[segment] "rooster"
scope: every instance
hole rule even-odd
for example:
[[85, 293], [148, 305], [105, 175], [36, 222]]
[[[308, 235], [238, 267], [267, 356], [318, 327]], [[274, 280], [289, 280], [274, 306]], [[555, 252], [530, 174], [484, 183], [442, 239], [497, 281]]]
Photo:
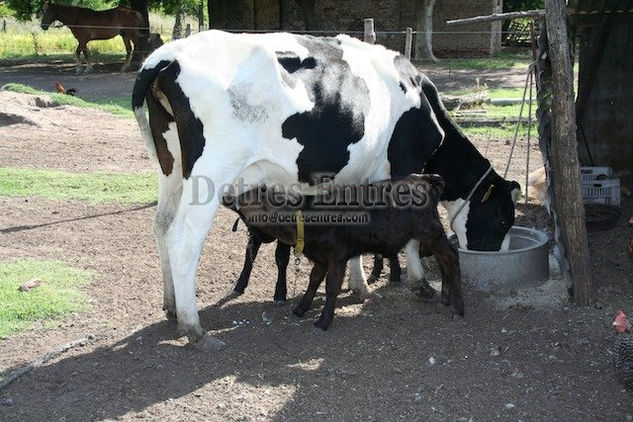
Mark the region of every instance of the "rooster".
[[77, 90], [74, 88], [65, 89], [63, 85], [58, 81], [56, 81], [55, 84], [56, 89], [57, 93], [62, 94], [64, 94], [68, 95], [75, 96]]
[[633, 343], [632, 326], [623, 311], [619, 311], [616, 316], [613, 325], [618, 334], [614, 346], [613, 364], [616, 375], [618, 379], [623, 385], [629, 389], [633, 389]]

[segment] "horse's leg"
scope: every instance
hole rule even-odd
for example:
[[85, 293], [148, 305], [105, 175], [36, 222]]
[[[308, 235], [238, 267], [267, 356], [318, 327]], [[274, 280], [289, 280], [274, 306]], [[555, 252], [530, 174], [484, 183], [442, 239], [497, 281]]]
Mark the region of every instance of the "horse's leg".
[[88, 52], [87, 42], [86, 42], [82, 45], [84, 45], [83, 49], [83, 53], [86, 61], [86, 67], [83, 74], [87, 74], [92, 72], [93, 68], [93, 63], [90, 62], [89, 51]]
[[121, 72], [125, 72], [130, 67], [131, 57], [132, 46], [129, 38], [123, 33], [122, 32], [121, 36], [125, 45], [126, 51], [126, 57], [125, 62], [121, 69]]
[[82, 72], [81, 55], [82, 49], [83, 51], [82, 46], [80, 42], [77, 47], [75, 52], [76, 58], [76, 74], [81, 74]]

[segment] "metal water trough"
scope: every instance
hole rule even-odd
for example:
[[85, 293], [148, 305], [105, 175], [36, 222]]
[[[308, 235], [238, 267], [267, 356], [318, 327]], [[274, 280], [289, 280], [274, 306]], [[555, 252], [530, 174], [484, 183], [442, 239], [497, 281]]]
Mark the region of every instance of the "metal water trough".
[[[471, 285], [480, 291], [496, 293], [535, 286], [549, 278], [548, 241], [548, 236], [544, 233], [534, 229], [518, 226], [514, 226], [509, 230], [510, 242], [508, 251], [477, 251], [458, 248], [461, 273], [463, 282]], [[457, 247], [457, 239], [454, 235], [451, 240]]]

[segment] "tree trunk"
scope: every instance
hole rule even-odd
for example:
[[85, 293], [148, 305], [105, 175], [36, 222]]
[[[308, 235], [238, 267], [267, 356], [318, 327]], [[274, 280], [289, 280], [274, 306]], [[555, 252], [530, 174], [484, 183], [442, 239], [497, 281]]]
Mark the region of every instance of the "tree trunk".
[[432, 23], [433, 11], [436, 0], [416, 0], [415, 4], [416, 10], [417, 30], [415, 54], [416, 59], [431, 60], [435, 62], [439, 61], [434, 55], [432, 49]]
[[143, 22], [139, 30], [138, 45], [134, 45], [134, 50], [132, 58], [132, 63], [135, 65], [141, 65], [143, 58], [147, 53], [149, 49], [148, 45], [149, 33], [149, 25], [148, 2], [147, 0], [131, 0], [131, 8], [141, 14], [143, 18]]
[[198, 21], [198, 28], [199, 32], [203, 31], [204, 29], [204, 9], [203, 2], [204, 1], [200, 0], [198, 7], [197, 15]]
[[574, 300], [577, 305], [584, 306], [590, 305], [593, 299], [593, 289], [585, 223], [585, 216], [580, 184], [580, 172], [577, 148], [572, 66], [568, 40], [565, 4], [559, 0], [546, 0], [545, 4], [548, 47], [552, 70], [551, 127], [552, 138], [550, 151], [551, 161], [551, 181], [554, 192], [554, 202], [559, 218], [562, 240], [566, 252], [573, 284]]
[[315, 0], [295, 0], [301, 8], [303, 13], [304, 21], [306, 30], [312, 30], [316, 29], [315, 8]]
[[173, 39], [177, 39], [182, 38], [182, 21], [184, 14], [182, 5], [179, 5], [175, 15], [175, 21], [173, 29], [172, 36]]

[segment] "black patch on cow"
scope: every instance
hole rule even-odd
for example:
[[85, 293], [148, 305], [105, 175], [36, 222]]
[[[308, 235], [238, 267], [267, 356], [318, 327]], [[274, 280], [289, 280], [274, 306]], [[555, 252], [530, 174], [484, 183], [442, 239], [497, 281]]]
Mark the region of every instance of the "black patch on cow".
[[188, 99], [176, 81], [180, 71], [180, 66], [177, 61], [173, 61], [164, 70], [160, 72], [156, 79], [157, 88], [164, 93], [168, 100], [172, 109], [177, 126], [181, 149], [182, 165], [183, 176], [186, 180], [190, 177], [192, 169], [195, 163], [202, 154], [205, 144], [205, 140], [203, 134], [203, 125], [199, 118], [194, 115]]
[[162, 134], [167, 130], [169, 123], [174, 120], [158, 102], [151, 93], [150, 87], [159, 73], [172, 62], [164, 60], [152, 68], [144, 69], [140, 71], [136, 79], [133, 91], [132, 100], [132, 105], [134, 109], [141, 108], [146, 100], [150, 118], [150, 126], [158, 160], [162, 171], [166, 176], [170, 175], [173, 170], [173, 164], [174, 160], [172, 155], [167, 148], [167, 143]]
[[325, 173], [335, 175], [349, 162], [348, 146], [359, 141], [364, 135], [365, 118], [369, 111], [369, 91], [364, 81], [353, 74], [348, 63], [343, 60], [343, 51], [334, 38], [297, 37], [297, 41], [309, 51], [310, 56], [302, 61], [287, 56], [282, 66], [289, 71], [287, 76], [301, 82], [305, 87], [310, 98], [315, 104], [311, 110], [290, 116], [282, 123], [282, 137], [289, 139], [296, 138], [299, 143], [305, 147], [297, 157], [298, 177], [300, 181], [314, 184], [316, 175]]
[[156, 150], [157, 157], [163, 174], [167, 176], [171, 174], [173, 170], [174, 159], [167, 146], [167, 142], [163, 135], [168, 129], [170, 123], [174, 121], [173, 118], [150, 92], [146, 97], [147, 104], [149, 115], [150, 127]]
[[[446, 185], [442, 199], [450, 201], [467, 198], [470, 192], [490, 167], [490, 162], [481, 155], [474, 145], [470, 142], [451, 118], [441, 102], [435, 86], [423, 75], [420, 86], [445, 134], [444, 140], [437, 150], [429, 159], [424, 168], [425, 173], [437, 173], [445, 179]], [[475, 250], [499, 250], [505, 235], [514, 222], [515, 208], [510, 191], [521, 187], [515, 182], [509, 182], [503, 179], [493, 170], [483, 179], [471, 198], [466, 227], [468, 247]], [[488, 198], [484, 201], [484, 197], [491, 185], [494, 185]]]
[[315, 57], [308, 57], [303, 60], [293, 52], [280, 52], [276, 52], [278, 62], [290, 73], [293, 73], [300, 69], [312, 69], [316, 67], [317, 63]]
[[443, 141], [444, 133], [433, 117], [431, 105], [417, 82], [422, 79], [418, 70], [403, 56], [399, 55], [393, 60], [400, 77], [399, 85], [404, 93], [410, 90], [420, 91], [420, 106], [409, 110], [402, 114], [396, 123], [388, 148], [388, 159], [391, 164], [391, 177], [403, 177], [412, 173], [421, 173], [429, 159]]

